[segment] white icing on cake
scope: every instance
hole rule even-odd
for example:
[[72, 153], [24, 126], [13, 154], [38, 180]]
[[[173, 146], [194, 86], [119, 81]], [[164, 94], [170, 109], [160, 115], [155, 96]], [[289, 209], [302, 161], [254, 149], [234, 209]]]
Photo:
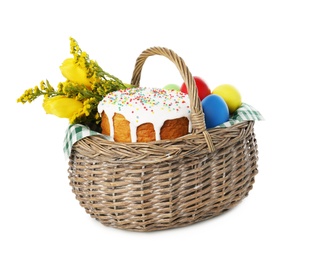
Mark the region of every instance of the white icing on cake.
[[124, 90], [115, 91], [110, 93], [105, 96], [98, 106], [98, 111], [100, 114], [104, 111], [108, 118], [110, 126], [110, 134], [113, 139], [114, 135], [113, 118], [115, 113], [121, 113], [130, 123], [131, 141], [136, 143], [136, 131], [138, 126], [145, 123], [152, 123], [156, 134], [156, 140], [160, 140], [160, 130], [166, 120], [177, 119], [177, 118], [186, 117], [189, 119], [189, 132], [191, 132], [190, 109], [190, 104], [188, 94], [175, 90], [169, 90], [154, 88], [143, 88], [139, 87], [137, 88], [131, 88]]

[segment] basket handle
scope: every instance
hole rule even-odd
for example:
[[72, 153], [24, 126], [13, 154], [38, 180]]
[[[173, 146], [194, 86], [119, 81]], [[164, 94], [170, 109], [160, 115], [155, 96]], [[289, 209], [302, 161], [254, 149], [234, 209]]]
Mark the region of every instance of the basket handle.
[[135, 86], [139, 86], [141, 75], [142, 68], [145, 61], [149, 56], [158, 55], [164, 56], [174, 63], [179, 71], [187, 87], [189, 98], [190, 100], [191, 114], [192, 132], [195, 133], [203, 132], [204, 136], [210, 152], [214, 151], [215, 148], [210, 135], [206, 128], [204, 114], [202, 108], [201, 102], [198, 95], [198, 92], [195, 81], [193, 77], [185, 63], [182, 58], [178, 56], [175, 52], [169, 49], [162, 47], [153, 47], [147, 49], [140, 54], [136, 61], [131, 81], [131, 84]]

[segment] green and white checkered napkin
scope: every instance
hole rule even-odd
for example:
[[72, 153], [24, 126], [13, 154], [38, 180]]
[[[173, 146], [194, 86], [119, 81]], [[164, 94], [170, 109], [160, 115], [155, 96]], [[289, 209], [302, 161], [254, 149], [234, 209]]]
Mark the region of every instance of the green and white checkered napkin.
[[[103, 138], [110, 140], [113, 138], [92, 130], [88, 127], [80, 124], [75, 124], [69, 126], [66, 132], [64, 143], [64, 153], [67, 158], [69, 157], [73, 144], [79, 140], [85, 137], [93, 135], [99, 135]], [[255, 109], [251, 106], [245, 103], [243, 103], [233, 114], [228, 121], [216, 127], [228, 127], [241, 122], [246, 121], [259, 121], [264, 119], [260, 112]]]
[[112, 138], [108, 136], [102, 134], [98, 132], [92, 130], [88, 127], [84, 125], [78, 124], [69, 125], [69, 126], [66, 132], [64, 140], [64, 145], [63, 149], [66, 157], [67, 159], [70, 155], [71, 150], [74, 143], [85, 137], [95, 135], [99, 135], [106, 139], [111, 140], [112, 140]]
[[260, 114], [261, 113], [251, 106], [245, 103], [242, 103], [242, 104], [232, 115], [228, 121], [216, 127], [228, 127], [241, 122], [246, 121], [259, 121], [264, 120], [263, 116]]

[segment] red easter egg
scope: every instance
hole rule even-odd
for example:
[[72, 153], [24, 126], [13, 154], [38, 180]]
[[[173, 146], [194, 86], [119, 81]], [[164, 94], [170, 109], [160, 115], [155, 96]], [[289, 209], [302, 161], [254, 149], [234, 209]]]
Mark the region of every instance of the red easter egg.
[[[211, 94], [211, 90], [210, 89], [203, 79], [199, 78], [201, 77], [194, 76], [193, 78], [194, 78], [197, 88], [198, 92], [198, 95], [201, 101], [207, 96]], [[185, 93], [188, 93], [186, 83], [185, 85], [185, 81], [181, 86], [180, 90]]]

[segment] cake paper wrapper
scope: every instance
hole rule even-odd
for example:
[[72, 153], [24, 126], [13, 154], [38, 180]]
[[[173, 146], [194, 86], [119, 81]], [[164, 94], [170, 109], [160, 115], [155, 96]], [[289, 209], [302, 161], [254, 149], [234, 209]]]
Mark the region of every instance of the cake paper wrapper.
[[[88, 127], [80, 124], [73, 124], [68, 127], [64, 140], [64, 148], [63, 148], [66, 158], [69, 158], [72, 148], [73, 144], [78, 141], [86, 137], [94, 135], [98, 135], [107, 140], [114, 141], [111, 137], [92, 130]], [[231, 116], [228, 121], [216, 127], [219, 128], [229, 127], [231, 126], [240, 123], [244, 121], [260, 121], [264, 119], [260, 112], [251, 106], [243, 102], [242, 104]]]

